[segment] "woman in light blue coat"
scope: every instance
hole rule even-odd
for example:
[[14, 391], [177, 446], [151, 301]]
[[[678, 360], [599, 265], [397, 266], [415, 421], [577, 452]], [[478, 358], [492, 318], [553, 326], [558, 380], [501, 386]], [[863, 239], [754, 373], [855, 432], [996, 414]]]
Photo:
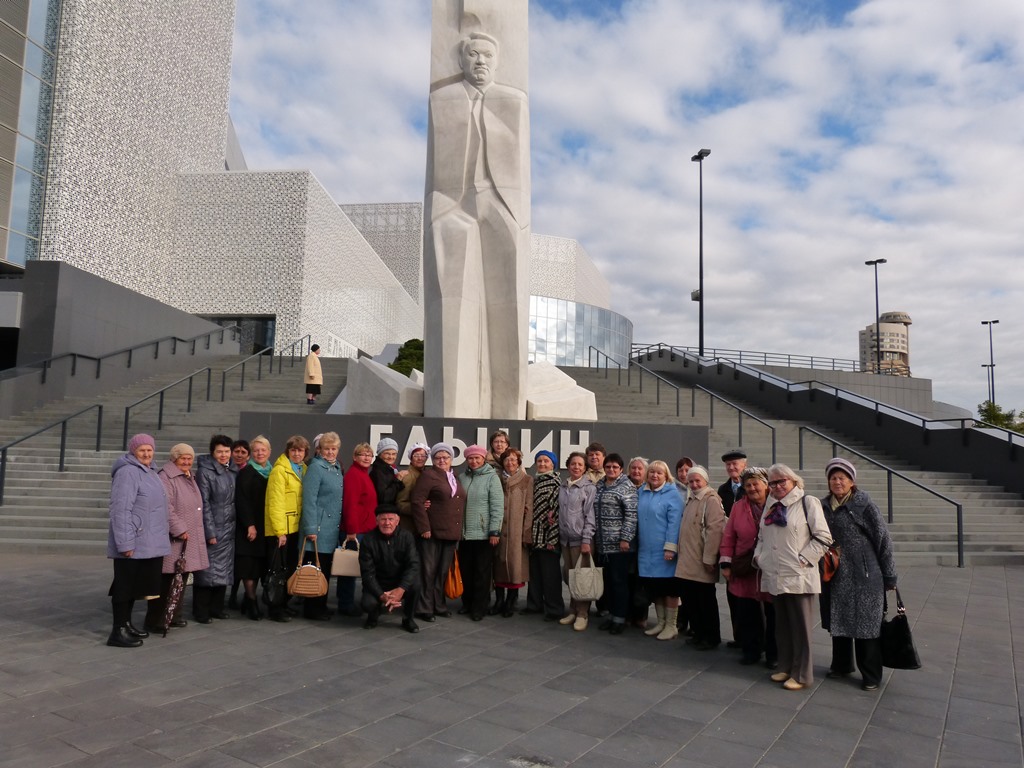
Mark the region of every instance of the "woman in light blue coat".
[[657, 624], [644, 632], [649, 636], [656, 636], [660, 640], [670, 640], [678, 635], [676, 624], [679, 606], [680, 585], [675, 576], [679, 530], [683, 512], [682, 498], [676, 488], [666, 463], [659, 460], [650, 462], [647, 472], [647, 483], [638, 490], [638, 572], [655, 606]]
[[466, 493], [463, 532], [463, 538], [458, 547], [461, 574], [463, 578], [462, 614], [468, 613], [474, 621], [480, 621], [487, 611], [492, 575], [494, 551], [498, 543], [504, 515], [504, 498], [502, 486], [495, 468], [486, 462], [486, 450], [480, 445], [471, 445], [463, 452], [467, 467], [458, 479]]
[[[314, 547], [323, 573], [329, 584], [331, 576], [333, 556], [339, 541], [344, 478], [341, 466], [337, 459], [341, 443], [340, 438], [336, 432], [326, 432], [319, 440], [317, 456], [308, 464], [303, 480], [302, 510], [299, 527], [299, 537], [303, 541], [310, 537], [303, 550], [303, 563], [313, 563], [317, 559], [314, 553]], [[330, 619], [331, 614], [327, 607], [328, 594], [315, 598], [305, 598], [303, 605], [303, 614], [306, 619], [325, 621]]]
[[127, 454], [117, 459], [113, 466], [109, 518], [107, 557], [113, 560], [114, 578], [109, 591], [112, 603], [113, 627], [106, 645], [117, 647], [138, 647], [149, 632], [135, 628], [130, 619], [135, 600], [160, 594], [162, 558], [170, 553], [168, 510], [164, 486], [152, 464], [155, 450], [155, 440], [147, 434], [137, 434], [129, 441]]

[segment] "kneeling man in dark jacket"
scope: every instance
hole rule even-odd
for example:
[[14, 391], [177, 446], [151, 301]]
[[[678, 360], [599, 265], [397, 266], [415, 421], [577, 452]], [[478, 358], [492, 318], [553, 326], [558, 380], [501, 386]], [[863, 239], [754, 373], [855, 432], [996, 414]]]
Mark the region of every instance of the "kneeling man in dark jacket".
[[397, 506], [390, 504], [381, 504], [376, 509], [377, 528], [365, 535], [360, 545], [359, 558], [362, 582], [362, 607], [368, 615], [363, 627], [370, 630], [376, 626], [382, 609], [390, 612], [401, 605], [403, 611], [402, 628], [411, 633], [420, 631], [413, 617], [417, 598], [420, 567], [420, 561], [414, 537], [408, 530], [399, 527], [399, 512]]

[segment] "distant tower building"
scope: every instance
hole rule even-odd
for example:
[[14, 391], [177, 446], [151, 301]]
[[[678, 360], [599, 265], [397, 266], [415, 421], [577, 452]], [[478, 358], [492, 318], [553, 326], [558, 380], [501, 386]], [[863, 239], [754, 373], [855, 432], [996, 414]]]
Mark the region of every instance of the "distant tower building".
[[[880, 347], [881, 353], [881, 373], [910, 377], [909, 348], [909, 327], [912, 323], [910, 316], [903, 312], [887, 312], [880, 315], [878, 329], [881, 335]], [[859, 333], [860, 362], [862, 370], [876, 373], [877, 366], [876, 325], [872, 323]]]

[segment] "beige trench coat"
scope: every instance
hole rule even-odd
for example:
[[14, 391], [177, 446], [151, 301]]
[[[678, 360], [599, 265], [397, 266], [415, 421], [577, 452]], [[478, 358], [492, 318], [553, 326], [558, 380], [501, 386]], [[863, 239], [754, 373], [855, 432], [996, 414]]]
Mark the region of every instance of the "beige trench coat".
[[703, 565], [717, 565], [720, 546], [726, 520], [721, 500], [713, 488], [705, 486], [701, 491], [691, 497], [686, 503], [680, 525], [678, 541], [678, 553], [675, 577], [705, 583], [715, 583], [718, 579], [717, 569], [710, 574]]
[[509, 478], [502, 478], [505, 501], [505, 508], [499, 543], [495, 550], [494, 572], [494, 582], [502, 584], [519, 584], [528, 582], [529, 570], [529, 546], [532, 542], [533, 496], [533, 478], [521, 468]]

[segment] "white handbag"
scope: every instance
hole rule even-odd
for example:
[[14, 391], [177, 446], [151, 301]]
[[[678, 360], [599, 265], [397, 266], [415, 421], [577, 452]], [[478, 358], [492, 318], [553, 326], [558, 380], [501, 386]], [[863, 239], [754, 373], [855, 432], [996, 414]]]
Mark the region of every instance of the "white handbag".
[[[602, 595], [604, 590], [603, 577], [603, 569], [595, 566], [590, 553], [580, 555], [574, 568], [569, 570], [569, 589], [572, 599], [581, 602], [598, 600]], [[583, 567], [584, 558], [588, 561], [589, 565]]]
[[355, 542], [355, 549], [349, 549], [344, 546], [344, 542], [336, 548], [333, 555], [331, 576], [360, 577], [358, 541]]

